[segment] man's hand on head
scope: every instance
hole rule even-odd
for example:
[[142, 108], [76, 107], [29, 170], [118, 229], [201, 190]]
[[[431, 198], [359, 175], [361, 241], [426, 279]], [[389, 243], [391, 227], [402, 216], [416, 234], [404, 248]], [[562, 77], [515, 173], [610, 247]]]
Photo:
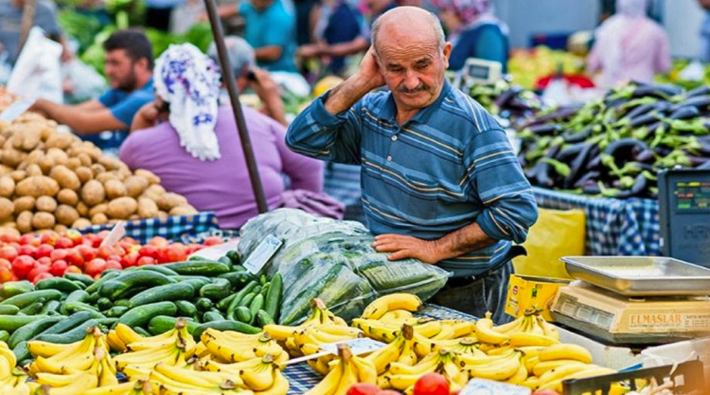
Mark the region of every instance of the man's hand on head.
[[388, 259], [394, 261], [409, 258], [413, 258], [429, 264], [435, 264], [444, 259], [439, 250], [440, 250], [436, 241], [428, 241], [409, 236], [393, 234], [383, 234], [375, 237], [373, 245], [376, 251], [384, 253], [390, 253]]
[[360, 67], [357, 74], [358, 78], [362, 81], [366, 81], [371, 90], [379, 87], [385, 85], [385, 79], [379, 67], [374, 47], [371, 46], [363, 58], [360, 64]]

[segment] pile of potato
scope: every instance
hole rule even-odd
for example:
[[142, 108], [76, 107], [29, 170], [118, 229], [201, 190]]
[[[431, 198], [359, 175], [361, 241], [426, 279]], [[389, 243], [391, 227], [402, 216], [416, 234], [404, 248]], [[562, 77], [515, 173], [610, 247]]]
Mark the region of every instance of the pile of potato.
[[71, 228], [81, 229], [94, 224], [104, 224], [124, 220], [148, 218], [164, 218], [170, 215], [184, 215], [197, 213], [183, 196], [165, 191], [156, 175], [146, 170], [137, 170], [133, 172], [120, 160], [103, 155], [102, 151], [90, 142], [84, 142], [72, 134], [58, 132], [56, 123], [35, 113], [26, 113], [10, 124], [0, 122], [0, 213], [0, 226], [15, 228], [22, 233], [46, 229], [61, 231]]

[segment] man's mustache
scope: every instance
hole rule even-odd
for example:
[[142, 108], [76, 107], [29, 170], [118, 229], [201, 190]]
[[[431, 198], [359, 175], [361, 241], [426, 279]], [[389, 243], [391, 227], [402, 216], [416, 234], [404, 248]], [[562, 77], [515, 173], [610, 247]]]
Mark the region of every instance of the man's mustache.
[[400, 86], [397, 88], [397, 92], [402, 93], [415, 93], [423, 91], [428, 91], [429, 87], [428, 86], [424, 84], [420, 84], [420, 85], [412, 89], [407, 88], [404, 86]]

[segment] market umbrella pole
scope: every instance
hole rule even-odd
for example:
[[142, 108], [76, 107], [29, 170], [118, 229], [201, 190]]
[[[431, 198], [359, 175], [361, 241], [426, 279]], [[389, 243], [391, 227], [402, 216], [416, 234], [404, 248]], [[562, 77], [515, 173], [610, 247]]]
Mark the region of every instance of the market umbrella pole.
[[205, 0], [205, 4], [211, 26], [211, 28], [216, 46], [223, 77], [226, 85], [232, 107], [248, 170], [252, 188], [254, 193], [259, 213], [268, 212], [268, 208], [253, 152], [252, 146], [245, 121], [239, 97], [239, 93], [237, 88], [224, 41], [224, 35], [221, 23], [214, 0]]

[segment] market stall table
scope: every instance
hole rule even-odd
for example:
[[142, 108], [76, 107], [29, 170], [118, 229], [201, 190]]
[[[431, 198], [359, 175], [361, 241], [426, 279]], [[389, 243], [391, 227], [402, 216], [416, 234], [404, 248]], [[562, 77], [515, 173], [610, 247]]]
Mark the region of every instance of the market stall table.
[[539, 206], [546, 208], [562, 210], [575, 209], [583, 209], [586, 216], [586, 255], [596, 255], [661, 256], [660, 239], [659, 207], [657, 201], [653, 199], [630, 198], [625, 200], [606, 198], [592, 197], [545, 189], [535, 187], [533, 191]]

